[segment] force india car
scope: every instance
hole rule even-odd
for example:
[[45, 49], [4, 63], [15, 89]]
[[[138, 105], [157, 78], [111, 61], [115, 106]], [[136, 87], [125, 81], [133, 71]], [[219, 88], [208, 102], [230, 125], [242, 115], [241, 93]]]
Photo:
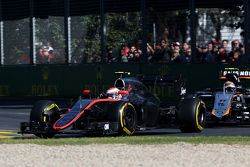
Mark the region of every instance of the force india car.
[[246, 70], [240, 70], [237, 68], [226, 68], [221, 71], [220, 78], [223, 82], [224, 80], [223, 88], [216, 89], [215, 91], [211, 91], [211, 89], [207, 89], [204, 91], [197, 91], [194, 97], [198, 97], [205, 103], [206, 109], [206, 125], [226, 124], [230, 125], [231, 124], [250, 124], [250, 107], [249, 109], [250, 101], [250, 90], [244, 88], [241, 84], [240, 79], [250, 79], [250, 71]]
[[[22, 122], [20, 129], [22, 134], [29, 133], [44, 138], [48, 138], [52, 137], [56, 134], [65, 133], [75, 133], [100, 134], [105, 135], [110, 134], [131, 135], [136, 131], [140, 131], [149, 129], [167, 127], [174, 124], [178, 126], [182, 132], [200, 132], [204, 129], [205, 105], [199, 98], [184, 98], [185, 92], [184, 82], [180, 78], [182, 77], [160, 76], [147, 76], [131, 77], [127, 76], [116, 79], [114, 86], [95, 98], [91, 98], [91, 94], [90, 90], [83, 90], [83, 97], [79, 97], [79, 98], [70, 109], [62, 110], [52, 101], [43, 100], [36, 102], [30, 113], [30, 118], [29, 122]], [[150, 86], [154, 91], [156, 86], [166, 87], [170, 86], [175, 94], [178, 101], [177, 105], [170, 104], [170, 101], [166, 100], [162, 101], [151, 91], [148, 90]], [[124, 75], [129, 73], [120, 73]]]

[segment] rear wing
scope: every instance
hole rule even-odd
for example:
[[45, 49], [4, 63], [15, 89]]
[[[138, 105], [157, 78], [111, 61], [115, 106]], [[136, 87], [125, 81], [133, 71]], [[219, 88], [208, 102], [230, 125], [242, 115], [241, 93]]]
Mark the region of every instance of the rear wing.
[[246, 69], [247, 70], [236, 68], [226, 68], [222, 70], [221, 71], [219, 77], [219, 79], [224, 80], [226, 79], [226, 75], [229, 74], [235, 74], [239, 77], [237, 78], [243, 79], [247, 79], [247, 80], [249, 79], [250, 81], [250, 70]]
[[131, 72], [120, 71], [116, 71], [115, 74], [116, 78], [120, 78], [129, 77], [131, 74]]

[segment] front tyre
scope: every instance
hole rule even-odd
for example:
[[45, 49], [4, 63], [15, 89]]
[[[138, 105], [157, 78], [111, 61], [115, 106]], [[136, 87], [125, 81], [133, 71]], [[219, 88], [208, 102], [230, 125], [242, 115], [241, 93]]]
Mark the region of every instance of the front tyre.
[[197, 98], [186, 98], [188, 99], [184, 99], [181, 103], [180, 108], [178, 112], [178, 120], [180, 124], [180, 130], [184, 133], [190, 133], [194, 132], [197, 133], [202, 132], [205, 126], [206, 116], [206, 111], [205, 104], [201, 99]]
[[30, 113], [30, 122], [31, 124], [35, 124], [35, 126], [39, 126], [39, 131], [43, 131], [43, 133], [34, 133], [34, 135], [35, 135], [42, 138], [51, 138], [55, 135], [55, 131], [53, 131], [52, 126], [55, 122], [60, 116], [60, 110], [58, 106], [52, 101], [45, 100], [41, 100], [41, 101], [36, 102], [32, 109]]

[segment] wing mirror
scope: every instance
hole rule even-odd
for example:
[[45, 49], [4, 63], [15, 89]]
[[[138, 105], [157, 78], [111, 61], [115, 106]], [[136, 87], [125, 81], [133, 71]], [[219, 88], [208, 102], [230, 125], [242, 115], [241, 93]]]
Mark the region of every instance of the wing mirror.
[[87, 98], [91, 98], [91, 91], [88, 89], [84, 89], [82, 92], [84, 97]]
[[128, 95], [129, 93], [129, 92], [124, 90], [120, 90], [119, 92], [118, 90], [118, 94], [124, 95]]
[[82, 93], [84, 94], [82, 95], [90, 95], [91, 93], [92, 92], [88, 89], [84, 89]]

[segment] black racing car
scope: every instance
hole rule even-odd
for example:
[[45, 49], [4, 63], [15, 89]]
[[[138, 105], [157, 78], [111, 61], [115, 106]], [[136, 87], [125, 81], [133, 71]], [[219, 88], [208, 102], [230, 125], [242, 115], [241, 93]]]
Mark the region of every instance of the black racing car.
[[[91, 94], [90, 90], [83, 90], [83, 97], [80, 97], [70, 109], [66, 110], [60, 110], [57, 104], [52, 101], [39, 101], [35, 104], [30, 113], [30, 118], [29, 122], [21, 122], [21, 133], [26, 134], [24, 133], [34, 134], [39, 137], [46, 138], [52, 137], [56, 134], [63, 133], [82, 133], [131, 135], [136, 131], [171, 126], [173, 123], [178, 126], [182, 132], [201, 132], [205, 126], [204, 122], [205, 114], [205, 104], [198, 98], [184, 98], [185, 92], [185, 88], [183, 82], [180, 77], [162, 76], [145, 76], [141, 75], [136, 78], [134, 77], [121, 77], [116, 80], [113, 87], [109, 89], [95, 98], [91, 98]], [[176, 104], [172, 103], [170, 104], [168, 100], [163, 101], [152, 92], [156, 86], [166, 87], [170, 86], [176, 94], [176, 97], [178, 101]], [[149, 86], [153, 90], [149, 91]]]
[[245, 89], [239, 79], [250, 79], [250, 70], [240, 70], [237, 68], [226, 68], [221, 71], [219, 78], [223, 81], [222, 88], [217, 89], [213, 90], [208, 88], [202, 91], [197, 91], [194, 96], [195, 98], [199, 98], [205, 103], [206, 109], [206, 124], [211, 126], [224, 124], [228, 125], [243, 124], [250, 124], [250, 89]]

